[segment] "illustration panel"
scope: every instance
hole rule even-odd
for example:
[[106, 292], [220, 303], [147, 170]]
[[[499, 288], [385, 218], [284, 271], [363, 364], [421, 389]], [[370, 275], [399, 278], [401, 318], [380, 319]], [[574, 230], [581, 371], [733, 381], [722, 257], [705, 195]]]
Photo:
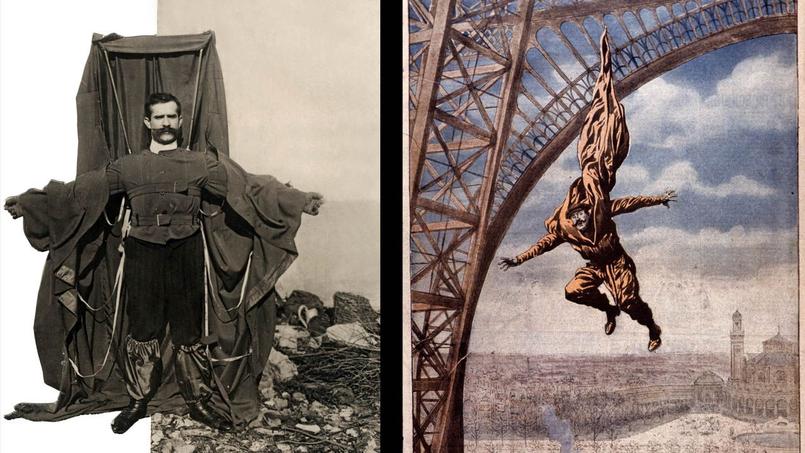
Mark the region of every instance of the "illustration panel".
[[415, 451], [799, 451], [799, 370], [796, 2], [712, 1], [673, 2], [517, 1], [500, 3], [454, 1], [408, 2], [407, 25], [410, 213], [411, 441]]

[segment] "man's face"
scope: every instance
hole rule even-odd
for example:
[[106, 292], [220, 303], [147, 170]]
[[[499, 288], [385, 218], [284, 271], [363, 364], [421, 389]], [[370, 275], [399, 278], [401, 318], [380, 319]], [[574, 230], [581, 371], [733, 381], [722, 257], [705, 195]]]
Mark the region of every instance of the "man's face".
[[182, 117], [178, 113], [178, 106], [175, 102], [171, 101], [166, 103], [155, 104], [151, 106], [151, 112], [150, 117], [146, 117], [144, 120], [145, 125], [150, 129], [152, 139], [158, 143], [165, 145], [170, 144], [178, 140], [178, 130], [182, 123]]
[[570, 218], [575, 228], [581, 231], [586, 230], [589, 225], [589, 214], [586, 209], [581, 209], [574, 211], [570, 214]]

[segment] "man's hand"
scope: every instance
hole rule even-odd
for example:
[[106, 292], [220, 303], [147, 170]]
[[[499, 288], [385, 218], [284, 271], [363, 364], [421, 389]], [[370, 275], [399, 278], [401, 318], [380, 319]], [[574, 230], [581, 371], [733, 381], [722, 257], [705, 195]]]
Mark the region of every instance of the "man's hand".
[[670, 202], [676, 202], [677, 200], [677, 195], [675, 191], [669, 189], [661, 196], [662, 200], [661, 204], [665, 206], [666, 208], [670, 208]]
[[4, 209], [9, 212], [13, 219], [16, 219], [23, 216], [22, 208], [19, 204], [19, 197], [15, 196], [11, 196], [5, 200]]
[[501, 270], [506, 271], [511, 267], [515, 267], [519, 265], [514, 259], [510, 258], [507, 258], [503, 257], [505, 258], [500, 258], [498, 265]]
[[307, 192], [305, 199], [305, 205], [302, 211], [310, 215], [317, 215], [321, 206], [324, 202], [323, 195], [315, 192]]

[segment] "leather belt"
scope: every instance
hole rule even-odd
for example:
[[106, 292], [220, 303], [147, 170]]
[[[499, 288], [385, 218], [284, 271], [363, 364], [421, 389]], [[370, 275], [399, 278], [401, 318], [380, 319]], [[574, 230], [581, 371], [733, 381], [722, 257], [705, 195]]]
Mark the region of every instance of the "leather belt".
[[136, 215], [132, 216], [132, 226], [165, 226], [173, 224], [174, 225], [191, 225], [199, 223], [195, 215], [187, 214], [158, 214], [153, 216], [144, 216]]

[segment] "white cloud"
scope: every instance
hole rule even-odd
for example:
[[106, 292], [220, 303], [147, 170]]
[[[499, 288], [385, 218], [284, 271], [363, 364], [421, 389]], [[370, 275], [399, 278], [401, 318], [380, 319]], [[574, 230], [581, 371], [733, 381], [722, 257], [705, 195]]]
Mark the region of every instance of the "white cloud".
[[644, 166], [637, 164], [623, 164], [617, 171], [616, 178], [617, 176], [617, 184], [620, 185], [632, 186], [646, 183], [649, 179], [649, 172]]
[[756, 275], [766, 268], [795, 262], [796, 256], [796, 238], [794, 230], [777, 230], [747, 229], [741, 226], [737, 226], [725, 231], [708, 228], [693, 232], [667, 227], [649, 227], [634, 234], [623, 236], [622, 243], [632, 254], [637, 262], [653, 263], [676, 274], [685, 274], [690, 277], [703, 274], [722, 276], [743, 277]]
[[666, 167], [654, 181], [646, 186], [644, 193], [658, 193], [670, 188], [674, 189], [679, 193], [689, 191], [700, 195], [719, 198], [723, 198], [731, 196], [743, 196], [760, 198], [769, 196], [774, 193], [774, 189], [770, 187], [743, 175], [736, 175], [726, 182], [715, 185], [708, 185], [700, 179], [698, 172], [690, 161], [677, 161]]
[[718, 82], [715, 91], [712, 95], [704, 97], [693, 88], [672, 84], [663, 77], [653, 80], [624, 100], [633, 141], [671, 149], [683, 148], [707, 139], [726, 139], [736, 130], [758, 131], [763, 130], [788, 131], [796, 126], [796, 69], [793, 63], [783, 63], [781, 53], [769, 55], [753, 56], [739, 63], [728, 77]]
[[794, 232], [786, 230], [774, 230], [748, 229], [742, 226], [736, 226], [725, 232], [714, 228], [705, 228], [698, 231], [688, 231], [676, 228], [662, 227], [649, 227], [629, 235], [625, 235], [624, 239], [634, 243], [639, 246], [661, 242], [669, 243], [698, 243], [697, 247], [701, 246], [716, 247], [733, 247], [743, 244], [757, 244], [763, 246], [768, 246], [783, 240], [795, 240]]

